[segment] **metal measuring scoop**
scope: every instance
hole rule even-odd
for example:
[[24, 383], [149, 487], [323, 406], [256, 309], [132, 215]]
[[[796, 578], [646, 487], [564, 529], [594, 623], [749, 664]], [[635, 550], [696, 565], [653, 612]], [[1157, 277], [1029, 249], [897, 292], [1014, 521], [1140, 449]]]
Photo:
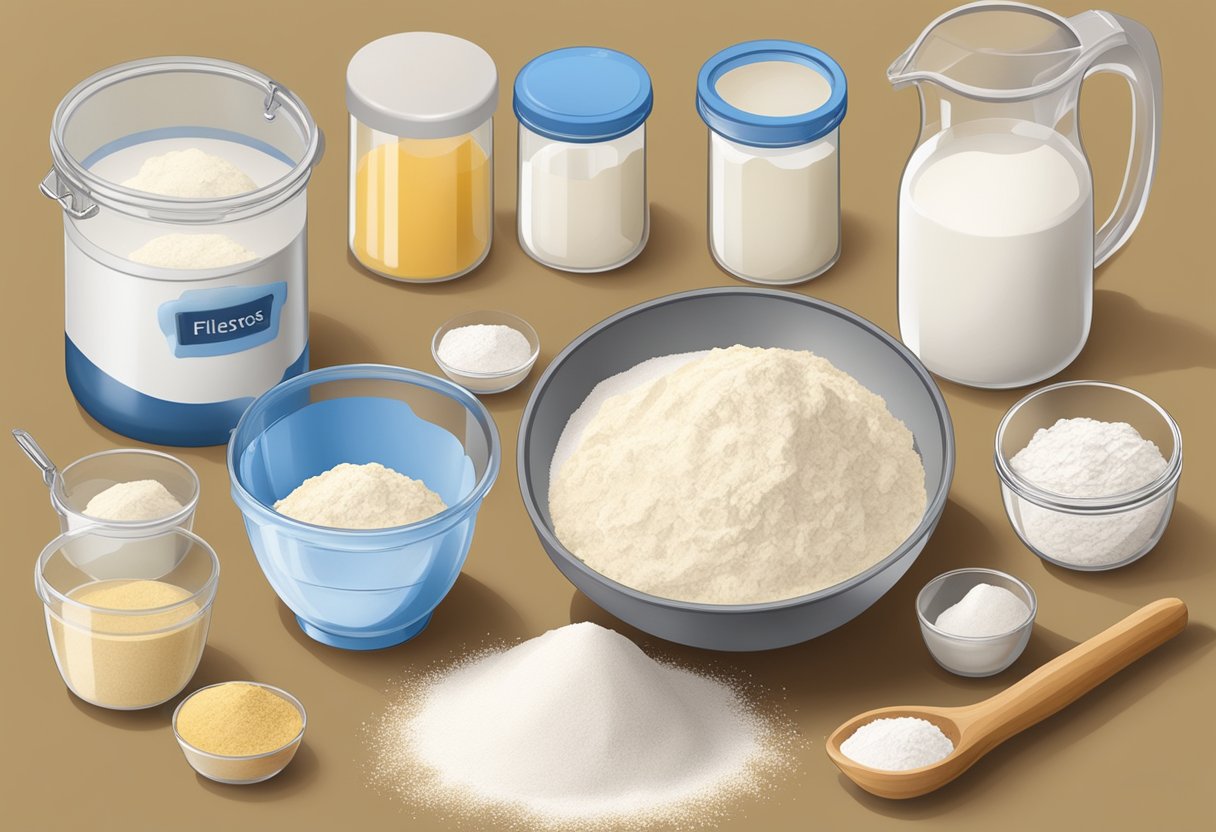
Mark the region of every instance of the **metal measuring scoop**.
[[29, 433], [22, 429], [13, 429], [11, 433], [18, 444], [27, 456], [42, 472], [44, 482], [48, 488], [53, 488], [59, 473], [56, 466], [46, 453]]

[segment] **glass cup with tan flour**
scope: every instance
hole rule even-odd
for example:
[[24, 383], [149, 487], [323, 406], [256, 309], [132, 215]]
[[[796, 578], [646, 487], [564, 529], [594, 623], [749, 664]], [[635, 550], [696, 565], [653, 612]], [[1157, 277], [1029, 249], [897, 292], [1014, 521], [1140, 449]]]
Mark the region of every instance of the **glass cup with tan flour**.
[[[91, 704], [120, 711], [154, 707], [178, 695], [194, 674], [204, 650], [219, 573], [219, 562], [213, 549], [197, 535], [176, 527], [147, 538], [130, 538], [101, 527], [61, 535], [44, 548], [35, 566], [35, 590], [42, 601], [51, 649], [61, 675], [71, 692]], [[112, 570], [83, 569], [74, 551], [83, 547], [91, 554], [90, 564], [104, 566], [110, 560], [123, 565], [119, 575]], [[166, 572], [162, 554], [170, 548], [174, 554], [172, 567]], [[156, 556], [140, 558], [139, 550]]]

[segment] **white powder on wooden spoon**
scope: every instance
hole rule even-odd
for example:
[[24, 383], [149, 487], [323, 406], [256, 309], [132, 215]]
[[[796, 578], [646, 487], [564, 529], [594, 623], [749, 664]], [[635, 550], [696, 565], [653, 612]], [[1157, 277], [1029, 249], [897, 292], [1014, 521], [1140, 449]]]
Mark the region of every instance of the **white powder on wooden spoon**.
[[840, 750], [849, 759], [871, 768], [890, 771], [899, 771], [920, 768], [938, 762], [953, 753], [954, 745], [937, 726], [926, 720], [914, 717], [878, 718], [860, 727], [841, 744]]

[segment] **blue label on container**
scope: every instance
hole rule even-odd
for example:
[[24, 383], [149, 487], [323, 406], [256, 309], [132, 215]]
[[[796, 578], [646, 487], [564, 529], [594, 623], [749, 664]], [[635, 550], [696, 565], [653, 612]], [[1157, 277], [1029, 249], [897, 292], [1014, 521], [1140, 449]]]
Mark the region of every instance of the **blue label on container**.
[[249, 336], [268, 329], [271, 325], [274, 296], [267, 294], [250, 302], [216, 310], [184, 311], [176, 313], [178, 340], [179, 345], [207, 344], [233, 340]]
[[178, 299], [163, 304], [158, 311], [159, 324], [177, 358], [219, 356], [243, 351], [274, 340], [278, 334], [281, 311], [286, 298], [287, 286], [285, 282], [251, 286], [234, 286], [184, 292]]

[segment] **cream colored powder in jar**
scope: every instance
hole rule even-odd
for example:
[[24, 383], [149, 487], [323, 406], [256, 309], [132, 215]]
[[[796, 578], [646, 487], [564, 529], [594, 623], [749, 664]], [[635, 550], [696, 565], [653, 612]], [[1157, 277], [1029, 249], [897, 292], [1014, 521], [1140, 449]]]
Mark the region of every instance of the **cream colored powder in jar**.
[[75, 694], [94, 704], [113, 709], [136, 709], [154, 706], [174, 697], [183, 689], [195, 672], [205, 644], [210, 612], [191, 599], [192, 592], [172, 584], [150, 580], [105, 580], [86, 584], [68, 593], [69, 604], [63, 604], [60, 614], [46, 610], [53, 648], [64, 679]]
[[709, 241], [712, 256], [722, 268], [741, 279], [764, 284], [794, 284], [820, 275], [837, 261], [841, 248], [840, 189], [840, 127], [847, 105], [846, 79], [839, 65], [819, 49], [791, 41], [759, 40], [738, 44], [718, 52], [703, 65], [697, 81], [697, 110], [709, 128]]

